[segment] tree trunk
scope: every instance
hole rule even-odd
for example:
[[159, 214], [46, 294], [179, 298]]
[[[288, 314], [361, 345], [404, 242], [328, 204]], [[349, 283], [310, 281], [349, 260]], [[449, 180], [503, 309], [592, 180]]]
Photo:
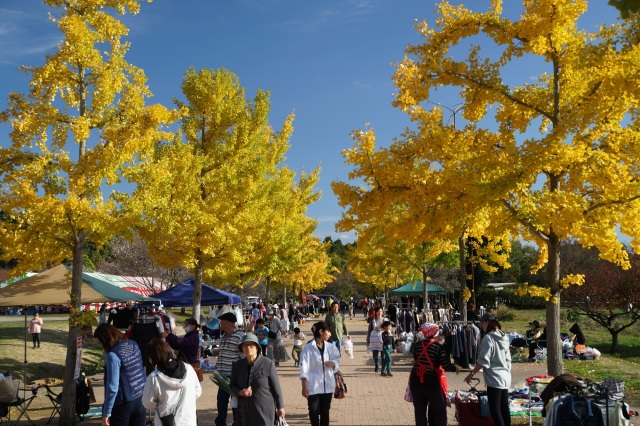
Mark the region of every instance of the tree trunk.
[[562, 350], [562, 345], [560, 339], [560, 303], [561, 289], [559, 284], [560, 274], [560, 241], [556, 234], [551, 230], [548, 243], [547, 284], [551, 291], [552, 298], [546, 302], [546, 319], [547, 341], [547, 363], [548, 375], [557, 376], [563, 373]]
[[193, 296], [193, 305], [192, 314], [194, 319], [199, 323], [200, 321], [201, 308], [202, 288], [203, 266], [202, 254], [198, 248], [197, 255], [197, 260], [195, 268], [195, 272], [194, 276], [195, 286]]
[[265, 279], [265, 303], [270, 303], [270, 299], [271, 281], [271, 277], [269, 276], [268, 275]]
[[612, 337], [612, 342], [610, 352], [612, 354], [616, 353], [618, 349], [619, 334], [619, 330], [608, 329]]
[[297, 293], [297, 286], [296, 282], [293, 282], [292, 285], [292, 293], [291, 300], [294, 305], [297, 301], [298, 294]]
[[[75, 426], [77, 420], [75, 410], [76, 400], [75, 370], [77, 359], [77, 352], [76, 339], [80, 334], [80, 325], [72, 326], [70, 322], [67, 343], [67, 349], [64, 374], [60, 415], [58, 424], [65, 426]], [[70, 297], [71, 307], [79, 309], [81, 305], [82, 277], [83, 267], [83, 257], [85, 246], [85, 232], [81, 230], [76, 234], [73, 249], [72, 272]]]
[[[423, 305], [423, 311], [426, 313], [430, 312], [429, 311], [428, 287], [427, 278], [428, 278], [427, 273], [427, 269], [426, 265], [422, 265], [422, 271], [423, 293], [424, 300]], [[426, 316], [425, 319], [426, 321]]]
[[460, 285], [459, 300], [459, 307], [462, 321], [467, 321], [467, 314], [466, 303], [463, 292], [466, 287], [466, 276], [465, 247], [465, 243], [462, 234], [459, 238], [459, 281]]

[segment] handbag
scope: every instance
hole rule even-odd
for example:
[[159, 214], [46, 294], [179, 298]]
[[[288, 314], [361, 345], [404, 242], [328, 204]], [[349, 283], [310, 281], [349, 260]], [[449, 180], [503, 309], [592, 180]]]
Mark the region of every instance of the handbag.
[[199, 382], [202, 382], [203, 380], [203, 371], [201, 367], [200, 362], [196, 362], [196, 363], [191, 364], [197, 375]]
[[268, 334], [268, 338], [271, 339], [276, 339], [277, 337], [277, 333], [272, 331], [269, 331]]
[[334, 378], [335, 376], [336, 386], [334, 392], [334, 398], [339, 399], [343, 399], [347, 395], [345, 395], [348, 391], [348, 389], [341, 373], [339, 371], [335, 373]]

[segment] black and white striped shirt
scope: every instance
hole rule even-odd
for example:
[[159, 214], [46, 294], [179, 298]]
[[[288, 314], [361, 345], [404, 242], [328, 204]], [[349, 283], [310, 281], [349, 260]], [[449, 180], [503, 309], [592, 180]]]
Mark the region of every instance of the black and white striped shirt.
[[238, 347], [244, 335], [243, 331], [239, 329], [235, 329], [229, 336], [223, 336], [220, 341], [219, 350], [219, 355], [217, 361], [216, 368], [221, 376], [231, 377], [232, 363], [241, 357], [242, 353]]

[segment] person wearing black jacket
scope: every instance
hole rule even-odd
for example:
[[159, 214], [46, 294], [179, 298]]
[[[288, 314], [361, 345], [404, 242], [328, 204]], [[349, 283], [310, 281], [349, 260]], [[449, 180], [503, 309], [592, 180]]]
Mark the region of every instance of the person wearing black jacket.
[[569, 340], [572, 340], [576, 344], [586, 345], [586, 339], [584, 334], [581, 329], [581, 328], [578, 323], [574, 323], [569, 330], [572, 335]]
[[527, 331], [526, 335], [529, 348], [529, 356], [528, 360], [532, 362], [535, 361], [535, 349], [542, 348], [546, 347], [546, 327], [541, 328], [539, 321], [535, 320], [529, 323], [531, 329]]
[[[450, 404], [445, 386], [446, 380], [443, 379], [444, 371], [454, 371], [458, 374], [459, 368], [451, 364], [449, 356], [443, 346], [436, 340], [439, 332], [439, 325], [432, 323], [426, 323], [419, 327], [425, 339], [413, 344], [412, 352], [415, 361], [409, 377], [409, 386], [412, 394], [416, 426], [447, 426], [447, 408]], [[428, 408], [428, 423], [427, 420], [427, 406]]]

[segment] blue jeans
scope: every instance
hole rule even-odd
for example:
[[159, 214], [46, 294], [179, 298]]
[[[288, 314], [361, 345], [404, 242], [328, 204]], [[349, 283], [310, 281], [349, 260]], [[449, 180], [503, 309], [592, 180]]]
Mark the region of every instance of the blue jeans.
[[[227, 413], [230, 399], [230, 395], [220, 388], [218, 388], [217, 399], [217, 406], [218, 414], [215, 420], [215, 426], [226, 426], [227, 422]], [[233, 418], [232, 425], [235, 425], [235, 421], [236, 409], [232, 409], [232, 413]]]
[[334, 337], [333, 336], [329, 338], [328, 341], [334, 344], [337, 348], [340, 353], [341, 349], [341, 339]]
[[110, 418], [110, 424], [114, 425], [133, 426], [145, 426], [146, 410], [142, 404], [141, 397], [136, 399], [113, 407]]

